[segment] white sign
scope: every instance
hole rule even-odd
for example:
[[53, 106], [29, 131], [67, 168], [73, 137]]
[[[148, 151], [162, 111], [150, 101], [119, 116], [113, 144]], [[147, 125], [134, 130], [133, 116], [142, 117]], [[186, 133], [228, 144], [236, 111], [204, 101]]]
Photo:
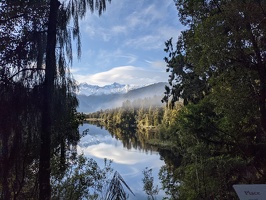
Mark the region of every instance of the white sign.
[[238, 185], [233, 185], [234, 188], [240, 200], [266, 200], [266, 184], [242, 184]]

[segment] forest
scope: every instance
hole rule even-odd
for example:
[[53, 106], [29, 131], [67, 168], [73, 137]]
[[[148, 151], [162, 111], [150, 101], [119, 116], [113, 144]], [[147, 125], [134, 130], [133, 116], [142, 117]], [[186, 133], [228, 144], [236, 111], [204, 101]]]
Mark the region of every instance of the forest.
[[169, 86], [165, 87], [164, 107], [135, 107], [133, 102], [125, 102], [121, 108], [103, 111], [87, 115], [90, 118], [100, 118], [107, 127], [114, 127], [118, 128], [122, 126], [137, 128], [139, 137], [156, 146], [160, 149], [166, 165], [161, 168], [160, 177], [164, 189], [171, 199], [238, 199], [233, 188], [233, 184], [265, 184], [266, 161], [265, 157], [266, 147], [266, 44], [265, 36], [266, 26], [266, 5], [264, 1], [192, 1], [176, 0], [175, 3], [180, 20], [186, 28], [179, 37], [177, 44], [173, 44], [172, 38], [165, 42], [166, 61], [169, 75]]
[[[142, 102], [125, 101], [122, 107], [85, 115], [76, 111], [78, 103], [75, 93], [77, 85], [70, 72], [71, 63], [73, 59], [72, 50], [72, 41], [76, 42], [78, 57], [81, 53], [80, 42], [80, 21], [87, 12], [96, 12], [100, 15], [105, 11], [108, 0], [74, 0], [68, 1], [48, 0], [2, 0], [0, 4], [0, 158], [0, 199], [37, 199], [41, 200], [60, 199], [126, 199], [125, 192], [121, 191], [114, 196], [115, 187], [121, 178], [119, 174], [115, 172], [112, 180], [106, 180], [108, 175], [112, 171], [108, 160], [104, 168], [100, 168], [92, 159], [77, 155], [76, 146], [81, 136], [78, 131], [78, 126], [87, 118], [99, 118], [108, 129], [116, 130], [117, 137], [126, 138], [127, 132], [119, 129], [137, 128], [140, 145], [149, 145], [157, 147], [165, 162], [159, 173], [163, 188], [167, 195], [166, 199], [225, 199], [238, 199], [232, 185], [237, 184], [264, 184], [266, 175], [266, 40], [266, 2], [261, 0], [243, 0], [239, 1], [211, 0], [200, 1], [174, 0], [178, 15], [185, 28], [181, 33], [176, 44], [171, 38], [165, 42], [165, 61], [167, 65], [166, 71], [169, 75], [169, 86], [166, 86], [162, 107], [148, 105], [149, 99]], [[149, 180], [149, 170], [145, 176]], [[111, 183], [109, 188], [105, 188], [107, 183]], [[106, 197], [102, 191], [107, 190]]]

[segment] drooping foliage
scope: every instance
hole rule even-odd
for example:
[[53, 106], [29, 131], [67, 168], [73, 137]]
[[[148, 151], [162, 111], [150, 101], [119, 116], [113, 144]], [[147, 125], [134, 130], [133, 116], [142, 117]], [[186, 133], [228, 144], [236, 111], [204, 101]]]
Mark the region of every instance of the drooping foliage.
[[[0, 86], [1, 90], [0, 105], [1, 112], [0, 125], [0, 176], [0, 199], [50, 199], [51, 195], [50, 184], [50, 158], [57, 155], [60, 159], [60, 170], [65, 169], [71, 151], [76, 151], [73, 147], [79, 139], [78, 126], [83, 117], [75, 111], [78, 103], [74, 94], [76, 87], [75, 82], [71, 76], [69, 69], [72, 58], [72, 38], [77, 40], [78, 53], [80, 56], [80, 43], [79, 20], [85, 16], [87, 9], [92, 12], [96, 10], [101, 14], [106, 8], [106, 0], [70, 1], [60, 2], [56, 0], [47, 1], [43, 0], [21, 1], [5, 0], [0, 3], [0, 76]], [[73, 26], [68, 25], [73, 22]]]

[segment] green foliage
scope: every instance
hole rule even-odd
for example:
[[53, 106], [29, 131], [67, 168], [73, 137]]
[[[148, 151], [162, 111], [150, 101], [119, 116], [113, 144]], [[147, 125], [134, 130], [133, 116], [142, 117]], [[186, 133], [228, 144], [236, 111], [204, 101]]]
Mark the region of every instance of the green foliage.
[[[262, 180], [261, 171], [256, 168], [262, 165], [256, 160], [262, 156], [257, 153], [255, 155], [253, 150], [259, 148], [256, 139], [257, 128], [259, 123], [256, 119], [258, 114], [257, 110], [254, 110], [254, 104], [250, 98], [246, 98], [245, 104], [238, 104], [239, 106], [232, 107], [222, 104], [221, 98], [216, 99], [218, 94], [213, 93], [196, 104], [189, 104], [178, 111], [174, 124], [175, 130], [169, 135], [172, 141], [174, 140], [176, 145], [175, 151], [180, 155], [181, 163], [172, 165], [168, 163], [161, 170], [160, 176], [163, 181], [163, 188], [171, 195], [173, 199], [210, 199], [214, 198], [221, 199], [236, 199], [232, 186], [233, 184], [255, 182]], [[235, 91], [231, 95], [233, 100], [235, 95], [241, 95]], [[245, 112], [244, 116], [239, 114], [239, 112]], [[219, 93], [220, 96], [225, 93]]]
[[[166, 131], [164, 138], [174, 140], [177, 147], [173, 149], [179, 153], [181, 162], [177, 164], [166, 163], [165, 167], [161, 169], [161, 177], [163, 181], [163, 186], [172, 199], [237, 199], [231, 185], [242, 183], [264, 183], [266, 163], [264, 157], [261, 153], [265, 148], [266, 112], [265, 106], [266, 92], [265, 42], [263, 36], [266, 30], [264, 24], [266, 4], [261, 1], [190, 1], [176, 0], [176, 6], [182, 23], [188, 28], [180, 34], [175, 50], [171, 40], [167, 41], [165, 51], [169, 54], [165, 59], [167, 66], [167, 71], [171, 73], [169, 81], [170, 87], [166, 88], [164, 101], [173, 103], [182, 98], [184, 106], [174, 117], [166, 113], [160, 131]], [[176, 110], [171, 104], [170, 109]]]
[[121, 107], [112, 109], [108, 109], [104, 111], [100, 111], [93, 113], [88, 114], [85, 116], [89, 119], [93, 119], [97, 118], [103, 120], [108, 126], [125, 127], [125, 128], [132, 127], [148, 127], [148, 126], [152, 127], [161, 123], [162, 118], [163, 108], [161, 107], [151, 105], [146, 102], [152, 102], [152, 98], [145, 98], [147, 99], [143, 99], [133, 100], [135, 101], [131, 102], [128, 100], [124, 102], [123, 103]]
[[150, 199], [152, 200], [157, 199], [155, 197], [159, 192], [158, 184], [157, 186], [154, 186], [154, 179], [152, 175], [152, 169], [148, 169], [147, 166], [143, 172], [144, 178], [142, 179], [144, 186], [143, 184], [143, 189], [146, 193], [148, 195], [148, 199], [150, 200]]
[[109, 181], [109, 177], [113, 171], [110, 166], [111, 162], [106, 160], [105, 161], [105, 166], [101, 169], [98, 165], [93, 159], [89, 159], [82, 155], [80, 155], [74, 159], [70, 159], [68, 165], [69, 165], [64, 172], [61, 171], [60, 164], [60, 159], [54, 157], [52, 161], [53, 166], [52, 177], [51, 184], [52, 182], [52, 199], [67, 199], [71, 200], [88, 199], [104, 199], [104, 192]]
[[163, 101], [168, 103], [169, 99], [171, 102], [172, 107], [176, 101], [183, 100], [185, 106], [189, 102], [197, 103], [201, 99], [209, 92], [209, 89], [207, 81], [208, 73], [203, 74], [198, 72], [196, 68], [196, 63], [191, 62], [187, 56], [185, 52], [187, 51], [184, 46], [184, 40], [186, 40], [185, 36], [180, 35], [177, 45], [177, 49], [174, 50], [172, 43], [172, 39], [168, 40], [165, 44], [166, 45], [165, 52], [169, 54], [169, 57], [165, 57], [165, 61], [167, 64], [167, 72], [170, 72], [169, 79], [169, 83], [170, 87], [166, 85], [165, 97], [164, 95]]
[[[219, 129], [219, 125], [220, 121], [223, 121], [222, 117], [213, 112], [213, 105], [203, 101], [197, 105], [190, 105], [182, 110], [179, 116], [177, 140], [179, 140], [179, 151], [182, 156], [182, 164], [173, 172], [178, 175], [177, 179], [180, 184], [178, 188], [180, 199], [186, 198], [193, 199], [206, 199], [214, 197], [220, 197], [217, 199], [230, 199], [234, 198], [234, 193], [232, 193], [232, 185], [236, 181], [234, 177], [244, 177], [246, 172], [244, 169], [246, 165], [252, 163], [241, 151], [234, 135]], [[234, 171], [238, 168], [238, 172]]]

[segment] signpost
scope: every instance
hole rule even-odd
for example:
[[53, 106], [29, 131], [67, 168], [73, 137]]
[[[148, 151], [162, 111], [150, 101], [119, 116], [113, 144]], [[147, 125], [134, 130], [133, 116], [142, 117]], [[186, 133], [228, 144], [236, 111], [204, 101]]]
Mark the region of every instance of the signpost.
[[238, 185], [233, 185], [233, 187], [235, 190], [240, 200], [266, 200], [266, 184], [240, 184]]

